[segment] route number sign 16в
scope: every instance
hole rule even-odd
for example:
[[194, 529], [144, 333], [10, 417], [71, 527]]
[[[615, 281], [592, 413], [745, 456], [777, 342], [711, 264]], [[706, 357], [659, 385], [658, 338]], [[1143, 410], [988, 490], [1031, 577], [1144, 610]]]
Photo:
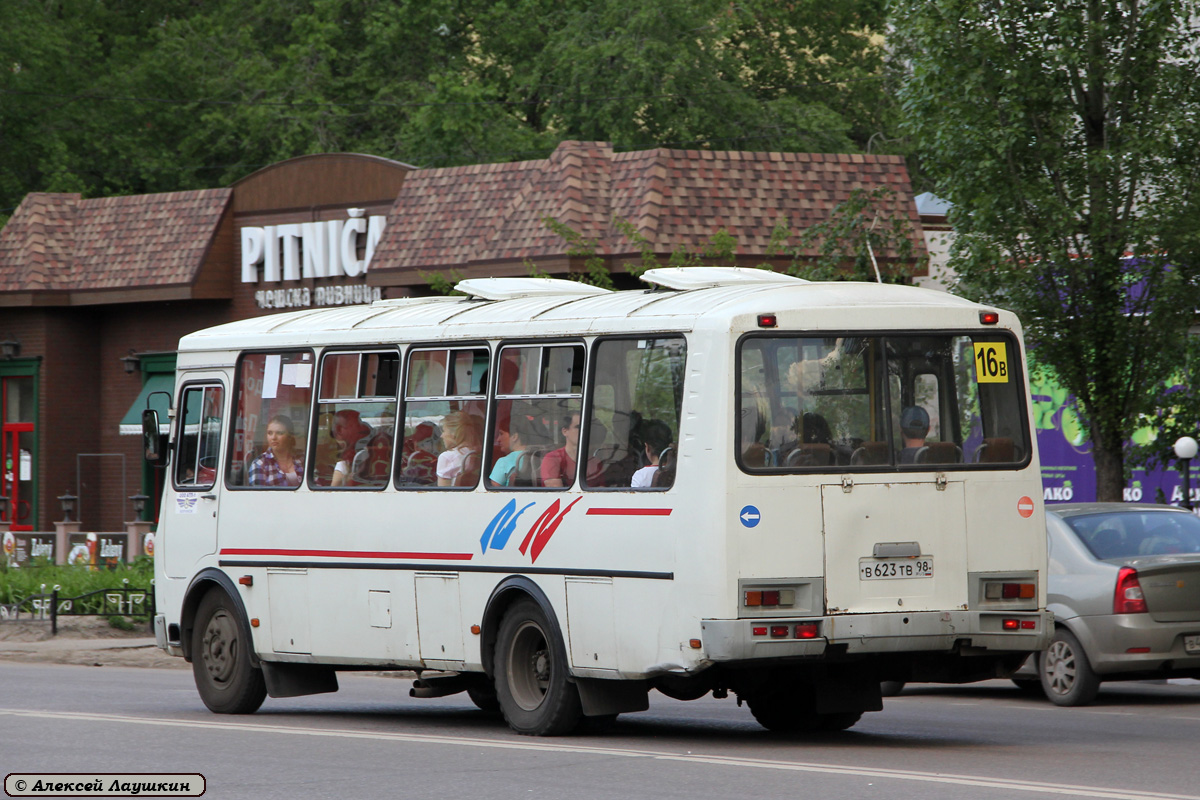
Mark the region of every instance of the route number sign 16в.
[[1009, 373], [1005, 342], [975, 342], [974, 346], [977, 383], [1009, 383]]

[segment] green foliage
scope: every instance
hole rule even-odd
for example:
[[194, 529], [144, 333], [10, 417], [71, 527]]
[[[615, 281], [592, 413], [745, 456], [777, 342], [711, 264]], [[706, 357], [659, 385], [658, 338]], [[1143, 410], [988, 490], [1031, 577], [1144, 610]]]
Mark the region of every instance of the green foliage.
[[1140, 419], [1157, 414], [1172, 375], [1184, 361], [1188, 326], [1200, 304], [1200, 30], [1193, 24], [1200, 12], [1197, 0], [1039, 0], [1018, 4], [979, 0], [895, 0], [897, 55], [911, 70], [901, 95], [908, 130], [919, 146], [923, 166], [940, 195], [954, 204], [950, 219], [958, 233], [950, 259], [965, 294], [1017, 310], [1025, 324], [1032, 351], [1078, 399], [1093, 445], [1100, 500], [1120, 500], [1124, 476], [1124, 444]]
[[51, 564], [42, 559], [33, 559], [30, 563], [18, 568], [9, 566], [6, 561], [0, 561], [0, 605], [14, 604], [32, 596], [44, 593], [48, 594], [57, 586], [60, 597], [69, 598], [104, 589], [118, 589], [126, 586], [147, 591], [151, 588], [154, 576], [152, 558], [142, 557], [129, 564], [119, 564], [113, 569], [101, 569], [95, 570], [79, 566], [60, 566]]
[[462, 273], [457, 270], [451, 269], [443, 272], [420, 272], [420, 276], [426, 283], [434, 294], [453, 296], [465, 296], [465, 293], [455, 289], [456, 284], [463, 279]]
[[632, 222], [623, 218], [615, 217], [612, 223], [622, 237], [635, 246], [639, 252], [639, 261], [635, 263], [625, 263], [625, 270], [637, 279], [646, 271], [660, 266], [658, 258], [649, 239], [642, 234]]
[[1138, 427], [1143, 435], [1134, 434], [1128, 456], [1129, 465], [1143, 469], [1176, 468], [1178, 462], [1174, 454], [1173, 445], [1182, 435], [1200, 439], [1197, 429], [1200, 418], [1200, 336], [1193, 335], [1187, 338], [1184, 350], [1184, 359], [1179, 368], [1166, 382], [1168, 388], [1163, 393], [1161, 402], [1152, 411], [1138, 418]]
[[615, 287], [604, 259], [598, 252], [599, 244], [594, 240], [586, 239], [578, 232], [553, 217], [547, 216], [542, 221], [545, 226], [567, 242], [567, 256], [573, 260], [582, 260], [584, 269], [583, 273], [574, 273], [569, 277], [580, 282], [611, 290]]
[[724, 228], [720, 228], [712, 234], [704, 246], [698, 251], [693, 251], [682, 245], [678, 246], [672, 253], [669, 260], [669, 266], [676, 267], [701, 266], [730, 266], [736, 264], [737, 254], [737, 239]]
[[133, 631], [138, 627], [125, 616], [112, 615], [108, 617], [109, 626], [116, 629], [126, 631]]
[[[897, 207], [894, 191], [887, 187], [878, 187], [872, 190], [854, 189], [848, 198], [837, 205], [827, 220], [806, 230], [800, 237], [800, 248], [795, 253], [790, 273], [809, 280], [847, 280], [874, 281], [880, 278], [887, 282], [905, 283], [924, 259], [916, 255], [914, 241], [915, 233], [909, 219], [893, 215], [891, 210]], [[777, 224], [772, 234], [770, 249], [782, 249], [786, 236], [786, 221]], [[804, 259], [798, 254], [811, 250], [816, 252], [815, 259]]]
[[8, 0], [0, 5], [0, 96], [0, 132], [0, 216], [31, 191], [76, 191], [90, 197], [220, 186], [286, 158], [321, 152], [367, 152], [426, 167], [546, 157], [563, 139], [610, 140], [621, 149], [679, 146], [725, 149], [855, 152], [892, 140], [897, 109], [884, 80], [884, 0], [776, 3], [771, 0], [665, 0], [651, 4], [622, 0], [150, 0], [102, 4], [87, 0]]

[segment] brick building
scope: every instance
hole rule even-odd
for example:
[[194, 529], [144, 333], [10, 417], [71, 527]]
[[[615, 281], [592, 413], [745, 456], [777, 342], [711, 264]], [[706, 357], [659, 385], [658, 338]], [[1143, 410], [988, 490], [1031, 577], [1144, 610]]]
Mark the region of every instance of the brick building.
[[[133, 515], [127, 496], [140, 492], [157, 497], [156, 475], [140, 461], [137, 415], [147, 401], [163, 405], [152, 393], [169, 385], [178, 337], [198, 328], [299, 307], [342, 305], [428, 292], [428, 274], [451, 271], [462, 277], [527, 275], [532, 263], [542, 272], [560, 276], [584, 270], [583, 259], [543, 221], [551, 216], [589, 240], [619, 282], [632, 286], [623, 265], [640, 262], [646, 246], [664, 261], [677, 249], [699, 252], [722, 227], [737, 240], [739, 261], [786, 265], [792, 257], [767, 257], [774, 225], [784, 220], [795, 231], [821, 221], [856, 188], [891, 187], [896, 201], [892, 214], [909, 220], [922, 253], [921, 226], [902, 159], [888, 156], [724, 152], [660, 149], [615, 154], [605, 143], [565, 142], [546, 160], [423, 170], [379, 157], [348, 154], [304, 156], [267, 167], [223, 189], [83, 200], [78, 194], [28, 194], [0, 233], [0, 492], [12, 500], [9, 516], [15, 530], [47, 530], [61, 515], [59, 495], [77, 494], [83, 530], [113, 530]], [[635, 243], [619, 231], [614, 219], [628, 221], [644, 244]]]

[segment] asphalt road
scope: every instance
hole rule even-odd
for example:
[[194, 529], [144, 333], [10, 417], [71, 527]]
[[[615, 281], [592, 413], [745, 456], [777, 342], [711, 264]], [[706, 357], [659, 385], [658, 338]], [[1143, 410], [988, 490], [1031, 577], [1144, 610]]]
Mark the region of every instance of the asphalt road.
[[268, 701], [257, 714], [241, 717], [215, 716], [201, 706], [188, 671], [0, 663], [0, 776], [12, 772], [145, 772], [202, 773], [207, 779], [206, 798], [716, 798], [920, 798], [926, 800], [973, 798], [1200, 798], [1200, 684], [1107, 684], [1095, 706], [1065, 710], [1025, 696], [1003, 680], [965, 687], [914, 686], [844, 733], [786, 737], [766, 733], [733, 699], [681, 703], [652, 693], [650, 711], [621, 717], [607, 733], [548, 739], [515, 736], [500, 720], [477, 711], [463, 695], [431, 700], [409, 699], [407, 680], [343, 674], [338, 694]]

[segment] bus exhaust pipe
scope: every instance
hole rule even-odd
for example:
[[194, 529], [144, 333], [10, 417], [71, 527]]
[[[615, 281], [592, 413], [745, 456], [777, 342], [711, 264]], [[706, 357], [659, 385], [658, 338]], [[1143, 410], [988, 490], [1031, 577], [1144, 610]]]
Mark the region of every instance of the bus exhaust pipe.
[[433, 698], [447, 696], [463, 692], [468, 688], [470, 681], [466, 676], [460, 675], [430, 678], [421, 678], [414, 680], [413, 685], [409, 692], [409, 696], [415, 698]]

